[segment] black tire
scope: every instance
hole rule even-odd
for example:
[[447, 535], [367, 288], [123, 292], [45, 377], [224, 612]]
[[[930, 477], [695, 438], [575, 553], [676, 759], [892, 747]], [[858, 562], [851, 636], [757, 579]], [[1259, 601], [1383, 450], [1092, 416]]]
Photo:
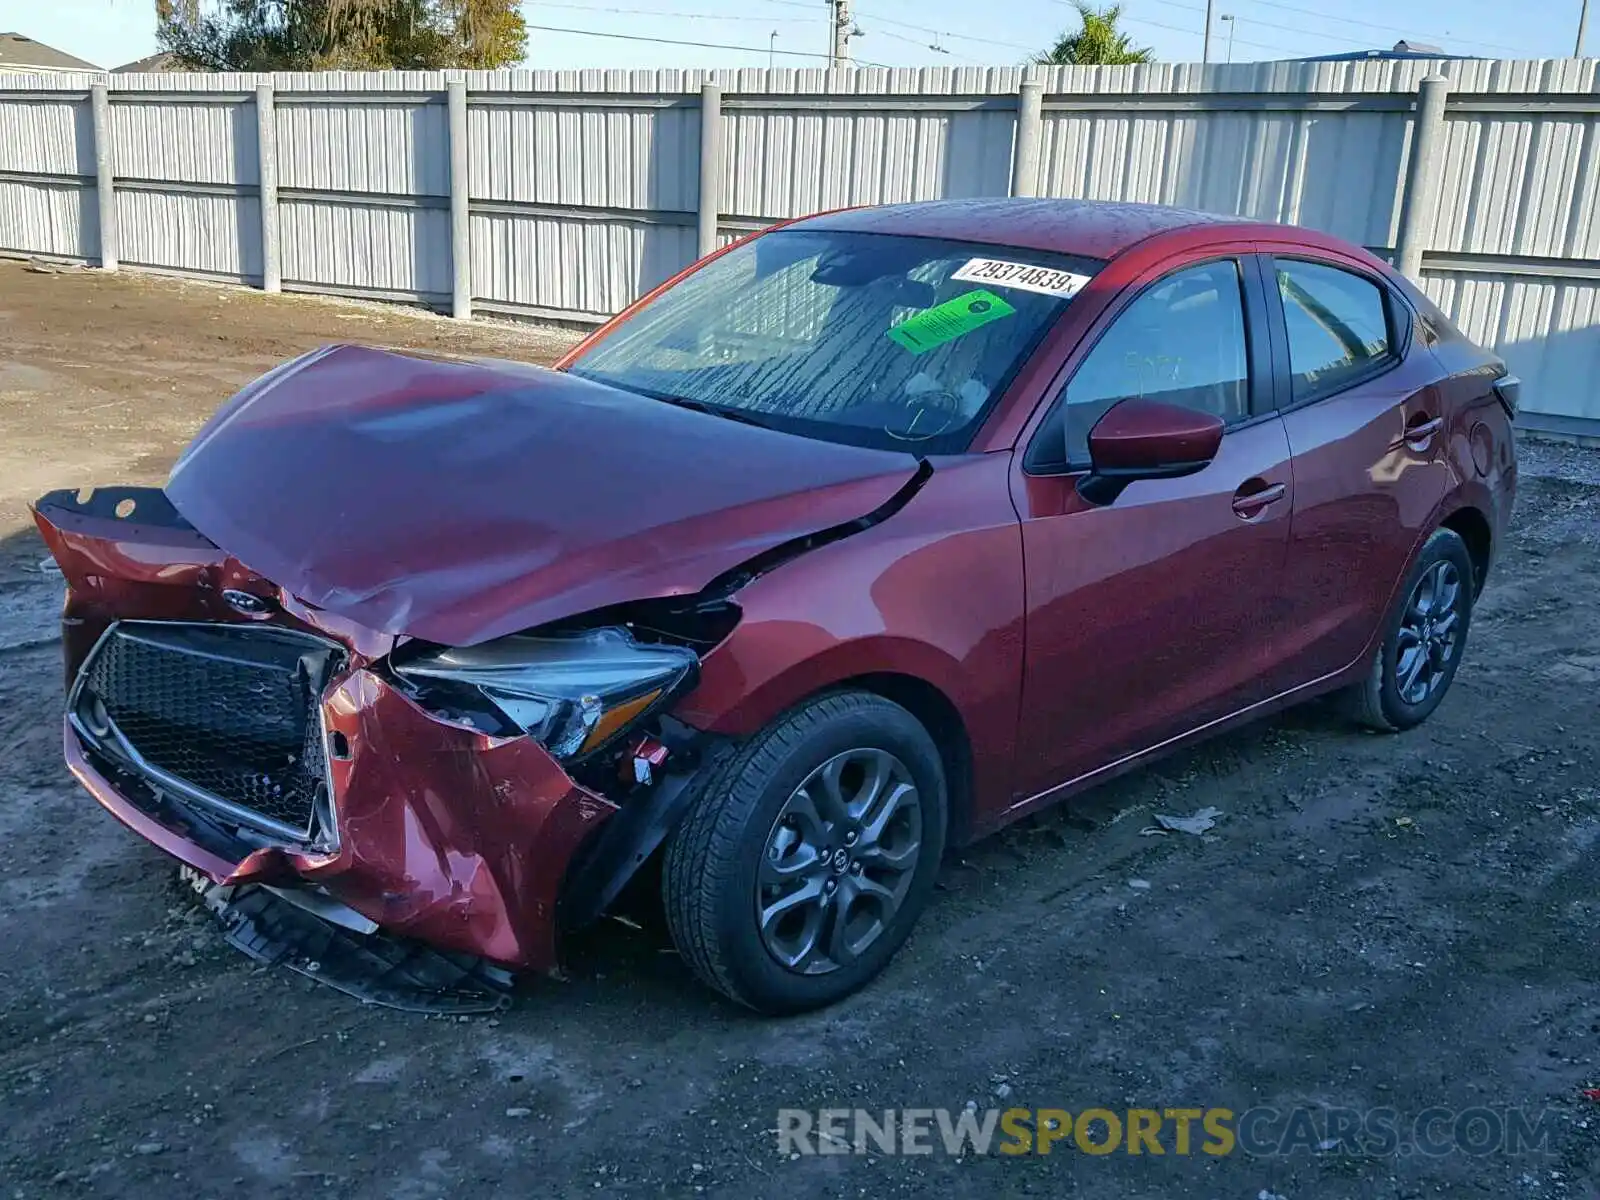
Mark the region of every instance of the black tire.
[[[844, 691], [815, 698], [786, 713], [711, 770], [689, 810], [667, 842], [661, 892], [670, 933], [684, 960], [702, 981], [749, 1008], [768, 1014], [794, 1013], [822, 1007], [851, 994], [879, 973], [905, 940], [932, 892], [944, 845], [947, 823], [947, 789], [939, 751], [925, 728], [907, 710], [876, 694]], [[763, 867], [779, 836], [780, 814], [787, 813], [802, 783], [810, 783], [816, 771], [858, 752], [888, 754], [909, 776], [916, 794], [903, 800], [904, 816], [919, 822], [910, 865], [893, 876], [902, 892], [897, 908], [885, 910], [871, 941], [855, 957], [811, 975], [784, 965], [771, 948], [757, 909], [762, 900]], [[860, 864], [852, 861], [846, 869], [860, 878]], [[856, 900], [838, 908], [848, 916]]]
[[[1409, 729], [1427, 719], [1438, 706], [1450, 686], [1464, 654], [1475, 593], [1475, 567], [1463, 539], [1453, 531], [1442, 527], [1429, 536], [1397, 596], [1383, 626], [1383, 637], [1372, 658], [1366, 677], [1345, 692], [1346, 708], [1355, 720], [1373, 730], [1393, 732]], [[1414, 683], [1410, 699], [1404, 690], [1405, 680], [1401, 673], [1402, 631], [1406, 631], [1407, 650], [1416, 642], [1412, 612], [1424, 580], [1441, 575], [1454, 578], [1458, 590], [1450, 609], [1455, 614], [1454, 640], [1442, 662], [1431, 659], [1423, 666], [1432, 673], [1426, 693], [1418, 699]]]

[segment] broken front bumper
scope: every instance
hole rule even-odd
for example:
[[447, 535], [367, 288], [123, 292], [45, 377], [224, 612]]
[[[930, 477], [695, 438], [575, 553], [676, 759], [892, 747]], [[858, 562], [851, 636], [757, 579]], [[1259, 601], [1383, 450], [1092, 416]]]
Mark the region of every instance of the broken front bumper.
[[[219, 884], [261, 884], [326, 898], [329, 907], [390, 932], [513, 967], [545, 970], [557, 965], [558, 905], [563, 929], [598, 917], [669, 829], [690, 795], [685, 774], [662, 774], [649, 786], [629, 786], [623, 807], [580, 785], [533, 739], [487, 735], [434, 716], [386, 682], [380, 666], [395, 638], [302, 604], [197, 534], [156, 488], [114, 488], [49, 494], [34, 505], [37, 524], [68, 585], [62, 621], [64, 671], [70, 694], [64, 734], [65, 758], [75, 775], [106, 809], [141, 836]], [[679, 761], [692, 769], [700, 744], [686, 737]], [[97, 657], [119, 638], [118, 662]], [[174, 672], [165, 653], [191, 659]]]
[[557, 906], [570, 863], [592, 831], [616, 809], [611, 802], [578, 786], [545, 751], [527, 738], [497, 739], [441, 722], [420, 709], [373, 671], [360, 666], [332, 680], [319, 701], [332, 827], [321, 843], [300, 845], [255, 838], [225, 811], [165, 779], [101, 739], [71, 710], [66, 720], [65, 754], [73, 773], [108, 811], [149, 841], [218, 882], [316, 887], [388, 931], [517, 967], [548, 970], [557, 964]]

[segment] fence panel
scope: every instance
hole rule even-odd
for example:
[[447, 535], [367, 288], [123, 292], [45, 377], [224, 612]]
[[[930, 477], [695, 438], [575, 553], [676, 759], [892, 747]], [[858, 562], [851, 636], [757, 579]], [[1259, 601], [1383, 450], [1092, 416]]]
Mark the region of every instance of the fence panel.
[[[283, 286], [412, 301], [448, 309], [458, 285], [483, 308], [595, 322], [694, 260], [701, 200], [714, 204], [718, 243], [776, 220], [839, 206], [1008, 194], [1016, 162], [1036, 164], [1024, 187], [1041, 195], [1172, 204], [1311, 226], [1393, 255], [1406, 202], [1419, 82], [1431, 72], [1449, 77], [1436, 197], [1421, 217], [1423, 286], [1476, 338], [1498, 348], [1525, 381], [1527, 423], [1600, 432], [1600, 237], [1600, 78], [1593, 60], [1134, 65], [1129, 67], [467, 72], [466, 177], [454, 181], [445, 72], [354, 72], [136, 76], [0, 75], [0, 251], [98, 262], [100, 227], [91, 87], [107, 85], [117, 241], [106, 250], [130, 265], [254, 282], [263, 278], [257, 85], [271, 85]], [[701, 198], [701, 87], [721, 88], [719, 195]], [[1037, 129], [1021, 117], [1017, 89], [1025, 78], [1041, 84], [1044, 105]], [[452, 245], [451, 190], [467, 201], [466, 243]]]

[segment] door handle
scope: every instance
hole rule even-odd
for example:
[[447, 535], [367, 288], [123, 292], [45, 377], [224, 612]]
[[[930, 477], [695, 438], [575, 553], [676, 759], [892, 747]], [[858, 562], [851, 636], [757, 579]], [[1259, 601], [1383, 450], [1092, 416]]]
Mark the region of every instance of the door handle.
[[1391, 444], [1390, 450], [1398, 450], [1402, 445], [1418, 453], [1426, 452], [1433, 438], [1444, 428], [1444, 420], [1440, 417], [1428, 417], [1419, 413], [1409, 421], [1401, 438]]
[[1268, 484], [1258, 479], [1253, 479], [1241, 485], [1235, 494], [1232, 503], [1233, 512], [1243, 519], [1249, 520], [1259, 516], [1268, 506], [1283, 499], [1286, 494], [1286, 485], [1282, 483]]

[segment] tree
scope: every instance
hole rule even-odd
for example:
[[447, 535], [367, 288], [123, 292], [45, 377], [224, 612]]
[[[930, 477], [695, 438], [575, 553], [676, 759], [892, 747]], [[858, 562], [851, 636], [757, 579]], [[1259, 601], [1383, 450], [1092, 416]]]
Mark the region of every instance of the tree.
[[527, 30], [516, 0], [155, 0], [158, 44], [189, 68], [219, 71], [271, 71], [275, 70], [497, 68], [519, 63], [526, 49]]
[[1034, 57], [1032, 62], [1039, 65], [1117, 65], [1148, 62], [1153, 60], [1153, 52], [1148, 48], [1131, 46], [1129, 35], [1120, 32], [1116, 27], [1123, 10], [1121, 4], [1113, 4], [1103, 9], [1096, 9], [1084, 0], [1073, 0], [1080, 17], [1082, 26], [1077, 32], [1065, 32], [1049, 50]]

